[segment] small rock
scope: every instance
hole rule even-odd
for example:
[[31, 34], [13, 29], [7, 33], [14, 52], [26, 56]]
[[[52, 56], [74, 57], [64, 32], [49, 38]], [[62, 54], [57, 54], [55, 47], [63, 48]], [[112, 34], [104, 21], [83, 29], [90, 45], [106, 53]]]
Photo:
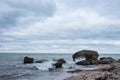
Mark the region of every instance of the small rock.
[[66, 61], [64, 59], [60, 59], [56, 61], [59, 63], [66, 63]]
[[47, 60], [37, 60], [39, 61], [35, 61], [35, 63], [42, 63], [46, 61], [49, 61]]
[[58, 62], [52, 65], [56, 67], [54, 68], [62, 68], [62, 64], [64, 63], [58, 63]]
[[33, 63], [34, 61], [34, 59], [29, 57], [24, 57], [24, 63]]
[[82, 71], [83, 70], [78, 69], [74, 70], [66, 71], [69, 73], [78, 73]]

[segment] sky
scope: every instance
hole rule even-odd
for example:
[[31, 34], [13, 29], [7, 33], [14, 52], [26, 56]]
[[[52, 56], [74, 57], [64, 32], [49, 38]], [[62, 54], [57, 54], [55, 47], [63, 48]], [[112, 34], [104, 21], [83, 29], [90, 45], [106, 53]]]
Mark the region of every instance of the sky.
[[73, 53], [77, 51], [85, 49], [94, 50], [98, 51], [100, 53], [120, 53], [120, 4], [120, 0], [19, 0], [1, 0], [0, 3], [0, 53]]

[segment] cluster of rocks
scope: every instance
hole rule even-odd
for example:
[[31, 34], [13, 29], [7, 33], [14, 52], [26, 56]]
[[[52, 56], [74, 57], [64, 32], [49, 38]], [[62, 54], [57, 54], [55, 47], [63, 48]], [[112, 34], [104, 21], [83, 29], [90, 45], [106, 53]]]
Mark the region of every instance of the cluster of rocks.
[[77, 60], [79, 57], [83, 57], [86, 59], [81, 61], [80, 61], [75, 64], [80, 65], [95, 65], [99, 68], [92, 70], [83, 70], [77, 69], [68, 71], [66, 72], [73, 73], [78, 73], [78, 72], [82, 74], [79, 76], [73, 76], [66, 79], [64, 80], [120, 80], [120, 59], [116, 61], [116, 60], [111, 57], [103, 57], [99, 59], [98, 58], [98, 53], [95, 51], [86, 50], [82, 50], [82, 51], [77, 52], [74, 54], [73, 55], [73, 60], [74, 62], [76, 58]]
[[[24, 57], [24, 64], [32, 63], [36, 62], [34, 63], [43, 63], [44, 62], [49, 60], [43, 60], [45, 59], [41, 60], [34, 61], [34, 58], [26, 57]], [[56, 68], [62, 68], [62, 65], [67, 62], [65, 60], [61, 58], [61, 59], [56, 60], [56, 61], [57, 62], [52, 65]]]
[[110, 64], [100, 64], [98, 65], [98, 69], [92, 70], [81, 70], [79, 69], [68, 71], [70, 73], [79, 73], [81, 74], [77, 76], [73, 76], [66, 79], [64, 80], [120, 80], [120, 63], [116, 62], [114, 62]]
[[[75, 77], [73, 76], [67, 79], [64, 80], [120, 80], [120, 59], [116, 61], [116, 60], [111, 57], [103, 57], [98, 59], [99, 55], [97, 51], [87, 50], [81, 50], [83, 51], [79, 51], [72, 55], [73, 61], [76, 61], [76, 59], [83, 58], [85, 58], [85, 60], [79, 61], [75, 63], [78, 65], [95, 65], [99, 68], [92, 70], [84, 70], [78, 69], [67, 71], [69, 73], [77, 73], [81, 72], [83, 74], [79, 76], [75, 76]], [[24, 57], [24, 61], [25, 65], [27, 63], [43, 63], [44, 61], [48, 61], [46, 60], [39, 60], [35, 61], [34, 58], [26, 57]], [[61, 58], [62, 59], [55, 60], [55, 63], [52, 65], [56, 68], [62, 68], [63, 64], [67, 62], [65, 60]]]
[[80, 58], [84, 58], [86, 59], [78, 62], [75, 63], [78, 65], [92, 65], [105, 64], [110, 64], [114, 62], [116, 60], [111, 57], [105, 57], [98, 59], [99, 55], [97, 51], [87, 50], [83, 50], [78, 52], [77, 52], [74, 54], [73, 54], [72, 58], [73, 56], [73, 61], [76, 61], [74, 60]]

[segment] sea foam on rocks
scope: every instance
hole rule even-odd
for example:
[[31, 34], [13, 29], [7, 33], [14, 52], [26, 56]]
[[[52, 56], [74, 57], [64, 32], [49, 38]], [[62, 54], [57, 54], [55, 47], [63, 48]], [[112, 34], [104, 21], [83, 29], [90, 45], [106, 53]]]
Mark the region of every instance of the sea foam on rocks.
[[43, 63], [35, 63], [34, 66], [38, 67], [36, 68], [42, 71], [49, 71], [50, 68], [53, 68], [52, 64], [53, 66], [54, 62], [54, 61], [50, 60], [51, 61], [47, 61]]

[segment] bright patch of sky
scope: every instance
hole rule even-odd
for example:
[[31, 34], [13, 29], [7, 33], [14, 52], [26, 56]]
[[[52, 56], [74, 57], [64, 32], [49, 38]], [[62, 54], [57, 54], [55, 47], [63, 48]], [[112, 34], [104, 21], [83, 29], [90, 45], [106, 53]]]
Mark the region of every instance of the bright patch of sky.
[[100, 53], [119, 53], [120, 51], [120, 14], [120, 9], [119, 11], [120, 5], [119, 6], [120, 2], [119, 0], [19, 0], [21, 1], [13, 0], [1, 0], [0, 5], [0, 52], [16, 52], [39, 53], [73, 53], [80, 50], [85, 49], [96, 50]]

